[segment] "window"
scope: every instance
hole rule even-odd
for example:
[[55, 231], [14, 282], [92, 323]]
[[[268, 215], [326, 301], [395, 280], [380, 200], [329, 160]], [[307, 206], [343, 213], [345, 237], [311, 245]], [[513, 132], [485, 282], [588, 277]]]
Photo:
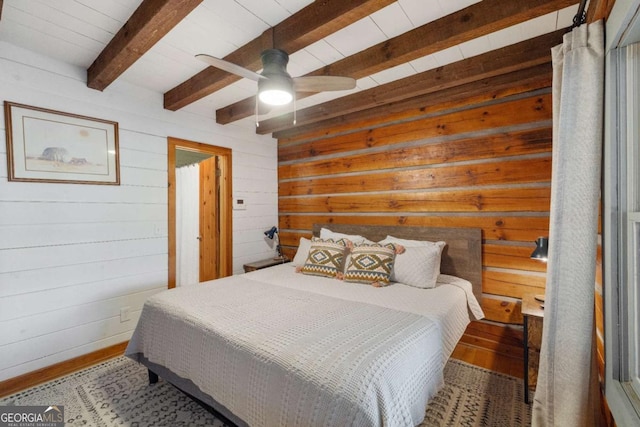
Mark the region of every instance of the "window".
[[629, 394], [633, 393], [636, 397], [640, 395], [640, 381], [639, 326], [639, 314], [640, 300], [639, 302], [640, 276], [639, 260], [640, 254], [640, 212], [634, 212], [629, 212], [628, 223], [628, 244], [629, 250], [627, 258], [628, 266], [628, 276], [627, 280], [628, 290], [628, 318], [627, 323], [629, 355], [629, 370], [627, 374], [628, 383], [623, 383]]
[[640, 0], [618, 0], [607, 22], [608, 55], [607, 55], [605, 116], [603, 240], [605, 325], [605, 392], [608, 403], [618, 425], [640, 425], [640, 328], [640, 42]]
[[627, 304], [623, 304], [621, 308], [627, 312], [626, 327], [626, 338], [629, 352], [628, 371], [624, 373], [624, 365], [622, 371], [624, 382], [628, 392], [640, 397], [640, 324], [640, 192], [640, 133], [640, 97], [638, 93], [640, 89], [640, 42], [623, 48], [624, 60], [621, 65], [625, 66], [626, 80], [623, 86], [627, 88], [626, 111], [626, 141], [620, 141], [621, 145], [625, 143], [626, 175], [621, 176], [619, 189], [627, 188], [625, 194], [621, 194], [621, 207], [626, 217], [622, 232], [623, 246], [628, 250], [622, 251], [621, 264], [626, 265], [621, 278], [621, 287], [625, 288]]

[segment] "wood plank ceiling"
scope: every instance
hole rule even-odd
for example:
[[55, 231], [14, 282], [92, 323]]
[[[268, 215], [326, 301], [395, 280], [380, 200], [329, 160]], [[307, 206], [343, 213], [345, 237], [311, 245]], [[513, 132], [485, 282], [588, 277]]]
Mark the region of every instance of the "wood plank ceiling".
[[[240, 123], [253, 127], [255, 83], [202, 64], [192, 56], [196, 53], [210, 53], [255, 71], [261, 68], [259, 58], [261, 50], [274, 46], [288, 51], [291, 56], [289, 71], [292, 75], [343, 75], [357, 78], [358, 86], [352, 91], [317, 94], [297, 94], [297, 127], [303, 128], [320, 124], [350, 114], [405, 102], [413, 98], [496, 77], [548, 62], [550, 41], [558, 38], [554, 32], [569, 27], [579, 0], [376, 0], [179, 0], [116, 0], [109, 2], [94, 0], [60, 0], [52, 3], [41, 0], [0, 0], [0, 40], [41, 52], [66, 62], [87, 67], [87, 86], [104, 91], [118, 79], [130, 81], [164, 93], [164, 107], [170, 110], [187, 109], [215, 117], [219, 124]], [[257, 132], [284, 135], [292, 128], [292, 115], [290, 106], [268, 112], [262, 108]], [[610, 0], [591, 0], [588, 11], [588, 22], [607, 15], [614, 2]]]

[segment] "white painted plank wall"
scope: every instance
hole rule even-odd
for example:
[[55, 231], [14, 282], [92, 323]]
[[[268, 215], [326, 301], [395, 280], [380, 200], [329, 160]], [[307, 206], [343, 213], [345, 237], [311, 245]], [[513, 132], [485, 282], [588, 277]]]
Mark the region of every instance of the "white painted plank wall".
[[[167, 287], [167, 136], [232, 148], [234, 196], [246, 199], [247, 211], [233, 211], [234, 273], [242, 272], [242, 263], [271, 256], [273, 252], [261, 232], [277, 222], [277, 194], [276, 141], [269, 137], [261, 137], [245, 127], [215, 125], [213, 110], [204, 116], [195, 108], [175, 113], [162, 109], [162, 95], [118, 81], [103, 92], [87, 89], [84, 70], [0, 41], [0, 94], [4, 100], [119, 122], [121, 186], [7, 182], [5, 120], [0, 121], [0, 284], [0, 381], [115, 344], [129, 339], [145, 299]], [[131, 321], [120, 322], [121, 307], [130, 307]]]

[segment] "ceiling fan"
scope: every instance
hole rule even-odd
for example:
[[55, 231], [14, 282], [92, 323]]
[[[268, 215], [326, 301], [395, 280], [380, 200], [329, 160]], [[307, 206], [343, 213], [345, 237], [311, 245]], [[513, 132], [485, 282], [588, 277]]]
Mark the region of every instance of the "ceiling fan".
[[266, 104], [276, 106], [285, 105], [294, 100], [295, 92], [317, 92], [347, 90], [355, 88], [356, 80], [350, 77], [334, 76], [305, 76], [292, 78], [286, 70], [289, 57], [287, 53], [280, 49], [267, 49], [260, 54], [263, 65], [262, 73], [257, 73], [236, 64], [205, 54], [199, 54], [195, 57], [210, 65], [220, 69], [258, 82], [258, 98]]

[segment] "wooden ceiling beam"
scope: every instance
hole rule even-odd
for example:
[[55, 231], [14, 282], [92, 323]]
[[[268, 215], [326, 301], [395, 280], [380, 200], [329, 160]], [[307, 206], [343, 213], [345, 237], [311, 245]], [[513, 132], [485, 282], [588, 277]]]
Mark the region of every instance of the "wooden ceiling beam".
[[[529, 1], [517, 0], [485, 0], [371, 47], [365, 50], [307, 74], [308, 75], [337, 75], [348, 76], [358, 79], [395, 66], [433, 53], [560, 9], [578, 3], [578, 0], [533, 0]], [[255, 113], [255, 97], [249, 97], [216, 111], [216, 121], [220, 124], [227, 124], [250, 116]], [[299, 93], [298, 99], [311, 95]]]
[[[440, 91], [449, 88], [550, 62], [552, 47], [562, 42], [562, 36], [566, 33], [566, 29], [557, 31], [522, 42], [421, 73], [304, 109], [297, 112], [297, 125], [304, 125], [321, 121], [417, 96]], [[268, 134], [293, 127], [293, 113], [261, 121], [255, 132], [262, 134]]]
[[98, 56], [87, 71], [87, 86], [101, 91], [108, 86], [192, 11], [204, 0], [144, 0], [118, 32]]
[[[368, 122], [379, 123], [380, 119], [395, 120], [419, 111], [424, 114], [449, 108], [459, 102], [468, 102], [471, 98], [478, 102], [484, 102], [535, 90], [550, 87], [552, 80], [552, 67], [550, 62], [529, 68], [472, 82], [433, 93], [426, 94], [337, 117], [327, 120], [294, 127], [281, 131], [273, 133], [273, 137], [282, 142], [294, 141], [298, 138], [326, 137], [332, 134], [348, 131], [354, 123], [360, 123], [360, 127], [366, 127]], [[280, 161], [287, 160], [279, 157]]]
[[[276, 47], [291, 53], [295, 52], [394, 2], [396, 0], [323, 0], [314, 2], [270, 29], [255, 39], [228, 55], [223, 59], [257, 72], [262, 66], [260, 59], [261, 52], [266, 48]], [[175, 111], [225, 87], [241, 78], [212, 67], [208, 67], [197, 74], [164, 94], [164, 108]]]

